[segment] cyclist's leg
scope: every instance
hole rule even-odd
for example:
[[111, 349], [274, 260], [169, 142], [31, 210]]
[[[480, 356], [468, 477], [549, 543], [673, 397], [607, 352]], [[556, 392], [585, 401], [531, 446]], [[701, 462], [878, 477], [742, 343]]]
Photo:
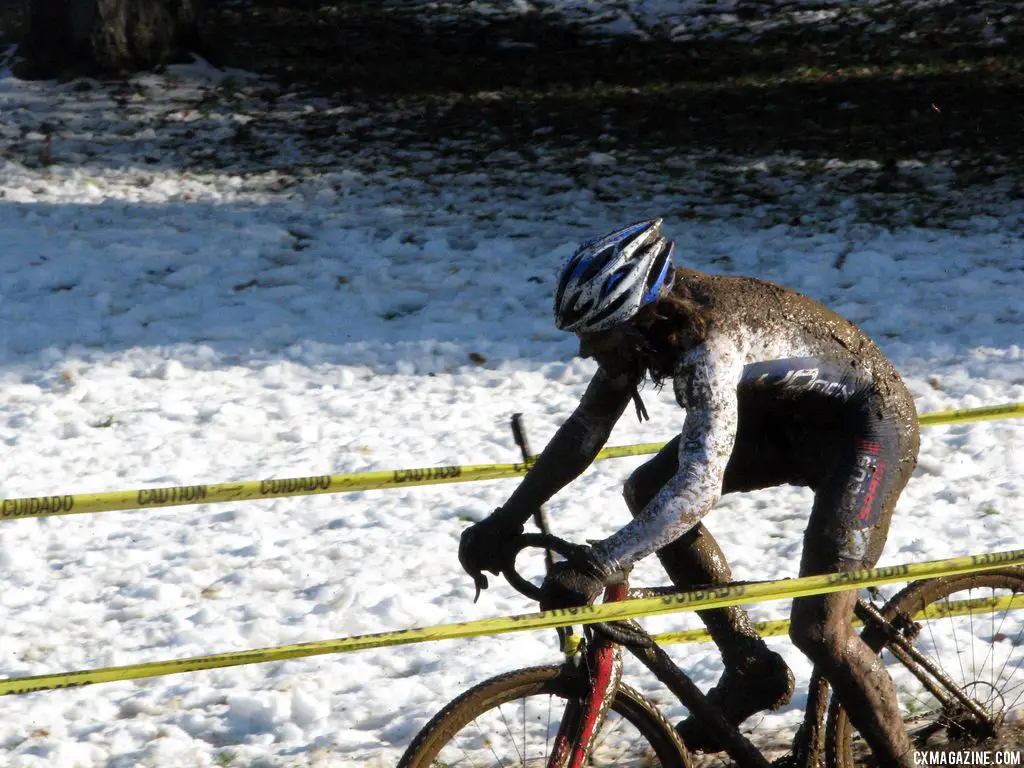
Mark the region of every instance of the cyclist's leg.
[[[782, 657], [771, 651], [757, 633], [745, 611], [738, 607], [697, 612], [723, 655], [726, 673], [710, 695], [730, 721], [738, 723], [758, 711], [780, 706], [790, 699], [793, 685], [792, 676]], [[700, 585], [728, 583], [732, 578], [731, 570], [718, 544], [705, 526], [699, 524], [687, 533], [658, 552], [659, 559], [675, 585], [684, 588]], [[658, 455], [637, 469], [626, 482], [624, 494], [631, 512], [636, 516], [678, 470], [678, 436], [664, 447]], [[680, 734], [691, 748], [717, 752], [718, 745], [710, 741], [699, 724], [688, 718], [679, 725]], [[737, 481], [729, 477], [745, 476], [742, 450], [726, 471], [726, 490], [736, 490]]]
[[[813, 510], [805, 536], [800, 576], [873, 567], [883, 548], [893, 508], [914, 467], [917, 450], [917, 429], [903, 432], [890, 420], [849, 445], [817, 488]], [[790, 637], [827, 678], [854, 723], [882, 764], [898, 766], [910, 759], [910, 743], [900, 718], [894, 686], [882, 663], [853, 629], [849, 621], [858, 595], [853, 591], [794, 599]]]
[[[729, 583], [732, 579], [731, 570], [717, 542], [702, 523], [656, 553], [674, 585], [682, 588]], [[679, 435], [672, 440], [653, 458], [636, 469], [624, 484], [624, 497], [631, 512], [635, 517], [675, 474], [678, 468]], [[744, 646], [763, 644], [744, 610], [736, 607], [697, 612], [722, 652], [727, 665], [750, 654]]]

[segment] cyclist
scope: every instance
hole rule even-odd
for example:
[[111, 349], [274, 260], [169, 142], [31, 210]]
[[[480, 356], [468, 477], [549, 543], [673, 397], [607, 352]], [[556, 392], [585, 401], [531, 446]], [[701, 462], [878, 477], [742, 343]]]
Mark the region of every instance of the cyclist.
[[[919, 442], [917, 417], [912, 398], [893, 366], [861, 330], [823, 306], [792, 290], [751, 277], [715, 276], [673, 266], [674, 244], [660, 235], [661, 219], [640, 222], [582, 244], [562, 270], [553, 305], [557, 327], [578, 334], [581, 356], [594, 358], [599, 367], [575, 411], [561, 426], [505, 505], [462, 533], [459, 560], [481, 588], [488, 585], [482, 570], [500, 573], [506, 541], [521, 532], [534, 511], [589, 466], [632, 399], [641, 418], [647, 417], [637, 389], [647, 376], [658, 385], [669, 379], [685, 416], [681, 433], [627, 479], [623, 494], [634, 519], [610, 537], [579, 549], [571, 559], [555, 564], [544, 583], [542, 608], [591, 602], [637, 560], [655, 552], [673, 582], [681, 588], [730, 582], [732, 573], [720, 549], [701, 521], [723, 494], [786, 484], [808, 486], [815, 492], [800, 564], [800, 576], [866, 568], [875, 565], [884, 544], [892, 510], [916, 463]], [[898, 711], [894, 686], [881, 663], [850, 627], [855, 591], [794, 599], [790, 638], [824, 674], [882, 765], [912, 765], [911, 746]], [[768, 649], [740, 607], [698, 612], [723, 655], [725, 672], [708, 696], [735, 725], [761, 710], [781, 707], [792, 696], [793, 678], [782, 657]], [[707, 752], [720, 750], [690, 717], [676, 727], [689, 747]]]

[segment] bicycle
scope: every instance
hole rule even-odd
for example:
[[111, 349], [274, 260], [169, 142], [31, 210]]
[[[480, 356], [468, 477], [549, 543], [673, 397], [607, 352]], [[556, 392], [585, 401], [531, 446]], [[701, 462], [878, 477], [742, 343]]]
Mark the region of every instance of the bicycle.
[[[496, 676], [457, 696], [421, 729], [399, 762], [399, 768], [442, 768], [483, 765], [579, 768], [585, 765], [692, 767], [691, 756], [666, 718], [649, 699], [622, 681], [622, 648], [628, 649], [725, 745], [724, 751], [740, 768], [769, 766], [763, 754], [711, 704], [661, 647], [634, 621], [585, 625], [582, 636], [570, 628], [559, 632], [566, 658], [562, 664], [521, 669]], [[1012, 609], [1024, 607], [1024, 567], [1007, 567], [978, 573], [912, 582], [879, 608], [872, 600], [858, 599], [855, 613], [864, 626], [862, 638], [884, 657], [899, 691], [907, 727], [916, 749], [961, 749], [982, 746], [1001, 736], [1024, 711], [1024, 614], [1005, 623]], [[828, 684], [816, 671], [811, 677], [804, 720], [794, 740], [790, 765], [847, 768], [863, 764], [867, 752], [839, 701], [830, 701]], [[523, 534], [510, 546], [511, 560], [502, 573], [513, 587], [530, 599], [539, 599], [540, 589], [515, 571], [515, 557], [525, 547], [540, 547], [566, 556], [572, 544], [546, 534]], [[975, 639], [975, 615], [991, 615], [986, 632], [990, 648], [979, 665], [971, 643], [971, 675], [965, 666], [968, 641]], [[631, 588], [625, 583], [605, 588], [604, 602], [679, 592], [677, 587]], [[935, 619], [948, 618], [950, 624], [936, 634]], [[960, 675], [943, 665], [955, 655]], [[977, 590], [988, 591], [988, 597], [974, 597]], [[1004, 611], [997, 627], [994, 612]]]

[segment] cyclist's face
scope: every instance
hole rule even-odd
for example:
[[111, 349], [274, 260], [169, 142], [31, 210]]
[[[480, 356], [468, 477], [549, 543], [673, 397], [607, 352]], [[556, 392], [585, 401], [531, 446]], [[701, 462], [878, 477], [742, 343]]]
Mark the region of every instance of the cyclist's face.
[[628, 333], [622, 328], [613, 328], [608, 330], [589, 333], [579, 333], [579, 356], [586, 358], [593, 358], [606, 373], [613, 378], [621, 374], [634, 373], [637, 369], [637, 358], [635, 346]]
[[580, 357], [599, 359], [620, 350], [625, 340], [625, 334], [618, 328], [613, 328], [608, 330], [589, 333], [578, 333]]

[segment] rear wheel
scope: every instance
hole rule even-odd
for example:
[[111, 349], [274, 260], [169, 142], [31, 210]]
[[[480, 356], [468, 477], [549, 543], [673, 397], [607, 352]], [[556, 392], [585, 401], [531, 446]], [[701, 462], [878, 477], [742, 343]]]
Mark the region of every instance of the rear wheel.
[[[425, 768], [493, 766], [546, 766], [562, 717], [581, 693], [579, 682], [564, 674], [561, 667], [551, 666], [520, 670], [493, 678], [471, 689], [451, 702], [422, 729], [401, 759], [398, 768]], [[651, 703], [630, 687], [620, 684], [606, 720], [597, 736], [589, 766], [690, 768], [689, 756], [671, 726]]]
[[[1024, 570], [1011, 568], [913, 583], [892, 598], [880, 612], [897, 627], [902, 635], [946, 676], [952, 687], [981, 710], [992, 725], [983, 725], [968, 705], [956, 699], [935, 675], [926, 674], [923, 682], [887, 648], [880, 652], [897, 689], [902, 715], [915, 750], [961, 751], [967, 748], [984, 750], [1019, 745], [1024, 721], [1024, 609]], [[833, 699], [826, 729], [826, 765], [838, 768], [873, 765], [867, 746], [856, 732], [844, 708]], [[874, 649], [883, 649], [886, 634], [877, 627], [866, 627], [861, 637]]]

